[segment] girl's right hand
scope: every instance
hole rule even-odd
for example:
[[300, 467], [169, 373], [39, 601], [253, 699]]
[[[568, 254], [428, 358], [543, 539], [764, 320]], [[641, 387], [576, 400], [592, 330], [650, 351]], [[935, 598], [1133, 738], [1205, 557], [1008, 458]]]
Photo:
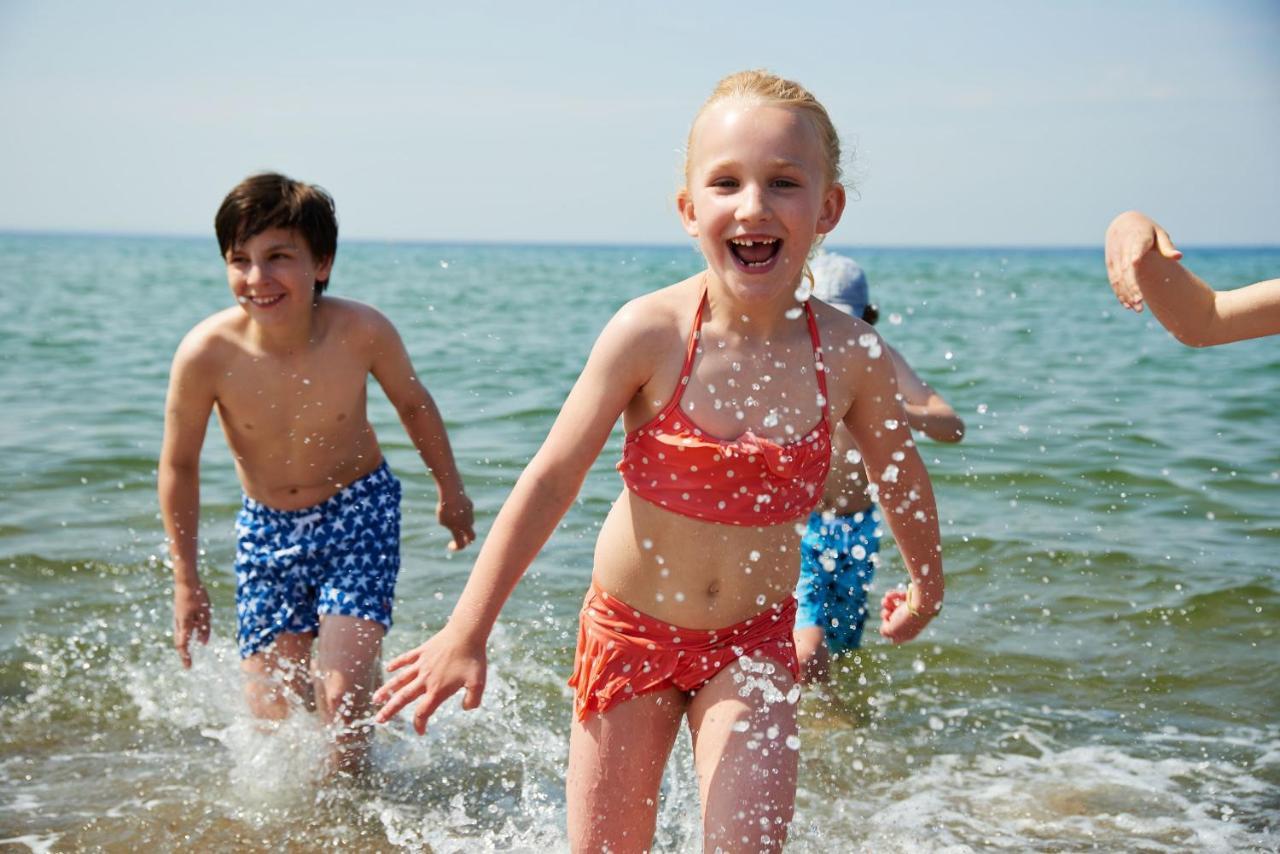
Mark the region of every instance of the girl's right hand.
[[464, 687], [463, 709], [471, 711], [480, 705], [486, 681], [487, 661], [484, 643], [475, 644], [456, 637], [447, 626], [420, 646], [393, 659], [387, 666], [388, 671], [394, 673], [373, 695], [373, 703], [383, 705], [375, 717], [376, 722], [385, 723], [417, 698], [421, 697], [413, 713], [413, 727], [418, 734], [425, 734], [427, 720], [443, 702]]

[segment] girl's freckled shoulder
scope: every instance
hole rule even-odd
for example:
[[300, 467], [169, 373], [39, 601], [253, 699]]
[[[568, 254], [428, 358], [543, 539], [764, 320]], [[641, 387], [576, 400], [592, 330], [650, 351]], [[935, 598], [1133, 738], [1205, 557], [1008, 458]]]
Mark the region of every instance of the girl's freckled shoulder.
[[868, 387], [868, 381], [873, 386], [884, 380], [869, 376], [892, 375], [892, 363], [888, 347], [875, 328], [865, 322], [819, 302], [815, 302], [814, 306], [822, 342], [823, 356], [833, 400], [853, 399]]
[[611, 366], [609, 370], [628, 377], [640, 384], [648, 381], [658, 367], [680, 357], [684, 350], [686, 339], [696, 306], [697, 293], [691, 296], [682, 289], [685, 282], [632, 299], [617, 311], [602, 330], [593, 349], [592, 361]]
[[878, 342], [880, 338], [872, 326], [843, 312], [817, 300], [811, 300], [820, 335], [824, 356], [830, 367], [851, 365], [854, 361], [866, 358], [866, 342], [868, 333]]
[[666, 343], [674, 335], [679, 340], [690, 318], [684, 318], [694, 310], [687, 305], [691, 301], [681, 288], [684, 283], [675, 285], [634, 298], [622, 306], [610, 321], [603, 334], [627, 339], [636, 346], [659, 346]]

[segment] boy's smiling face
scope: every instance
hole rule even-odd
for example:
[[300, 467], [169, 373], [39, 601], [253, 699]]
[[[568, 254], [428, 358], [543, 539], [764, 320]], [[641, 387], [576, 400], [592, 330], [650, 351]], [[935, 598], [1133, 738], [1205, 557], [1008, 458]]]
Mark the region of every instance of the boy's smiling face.
[[226, 256], [228, 282], [233, 295], [249, 316], [256, 321], [274, 323], [298, 316], [298, 312], [309, 312], [313, 302], [316, 281], [328, 278], [333, 259], [315, 259], [301, 234], [292, 229], [274, 228], [260, 232], [232, 248]]

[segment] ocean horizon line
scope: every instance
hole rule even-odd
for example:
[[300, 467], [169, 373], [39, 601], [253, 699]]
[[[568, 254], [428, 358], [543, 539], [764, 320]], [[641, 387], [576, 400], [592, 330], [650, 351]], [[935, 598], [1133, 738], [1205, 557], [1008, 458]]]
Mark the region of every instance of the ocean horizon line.
[[[383, 238], [377, 237], [357, 236], [340, 238], [341, 245], [419, 246], [430, 247], [544, 249], [549, 248], [615, 250], [635, 249], [646, 250], [697, 250], [693, 243], [547, 240], [528, 240]], [[845, 244], [828, 246], [828, 250], [851, 254], [869, 251], [975, 252], [1015, 251], [1020, 252], [1054, 252], [1103, 251], [1100, 243], [1094, 244], [991, 243], [987, 244], [905, 243]], [[0, 237], [54, 238], [201, 241], [216, 243], [215, 235], [134, 231], [76, 230], [0, 228]], [[1280, 243], [1184, 243], [1179, 246], [1185, 250], [1236, 251], [1280, 251]]]

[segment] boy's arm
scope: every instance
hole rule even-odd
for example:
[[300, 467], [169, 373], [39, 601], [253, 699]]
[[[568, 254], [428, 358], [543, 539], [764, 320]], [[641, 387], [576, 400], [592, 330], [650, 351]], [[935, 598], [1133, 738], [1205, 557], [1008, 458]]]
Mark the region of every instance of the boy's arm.
[[592, 464], [600, 452], [620, 414], [652, 373], [647, 355], [661, 349], [633, 333], [625, 308], [605, 329], [539, 451], [521, 475], [486, 538], [467, 583], [445, 627], [424, 644], [390, 661], [388, 669], [397, 672], [374, 694], [375, 703], [385, 703], [377, 715], [378, 722], [387, 721], [416, 698], [421, 697], [413, 716], [414, 729], [423, 733], [428, 719], [442, 702], [465, 686], [464, 710], [478, 707], [485, 684], [485, 645], [501, 608], [522, 576], [573, 501]]
[[922, 379], [895, 348], [885, 345], [892, 359], [900, 397], [908, 422], [913, 429], [923, 433], [936, 441], [954, 443], [962, 441], [965, 430], [964, 423], [947, 401]]
[[1129, 309], [1140, 312], [1145, 304], [1176, 339], [1189, 346], [1204, 347], [1280, 333], [1280, 279], [1264, 281], [1236, 290], [1217, 292], [1181, 264], [1182, 253], [1174, 246], [1167, 232], [1147, 216], [1135, 210], [1118, 215], [1106, 229], [1105, 254], [1108, 276], [1119, 301]]
[[438, 494], [437, 518], [452, 533], [449, 550], [459, 550], [475, 540], [472, 502], [467, 495], [451, 447], [443, 420], [433, 399], [416, 375], [402, 340], [392, 324], [381, 315], [377, 315], [374, 330], [374, 354], [371, 366], [371, 372], [398, 413], [406, 432], [436, 482]]
[[210, 608], [207, 593], [198, 576], [199, 467], [200, 453], [214, 401], [213, 385], [210, 379], [215, 374], [207, 365], [202, 366], [195, 342], [190, 338], [183, 342], [174, 358], [166, 400], [164, 436], [158, 468], [158, 495], [174, 577], [174, 644], [184, 667], [191, 667], [189, 644], [193, 635], [202, 643], [208, 643], [210, 629]]
[[868, 492], [878, 503], [892, 531], [907, 568], [913, 590], [909, 597], [897, 590], [887, 593], [883, 604], [881, 634], [897, 644], [917, 636], [941, 607], [944, 590], [940, 536], [936, 505], [929, 476], [911, 438], [898, 397], [896, 377], [891, 359], [865, 356], [870, 362], [854, 374], [859, 377], [853, 403], [843, 419], [862, 455], [869, 485]]

